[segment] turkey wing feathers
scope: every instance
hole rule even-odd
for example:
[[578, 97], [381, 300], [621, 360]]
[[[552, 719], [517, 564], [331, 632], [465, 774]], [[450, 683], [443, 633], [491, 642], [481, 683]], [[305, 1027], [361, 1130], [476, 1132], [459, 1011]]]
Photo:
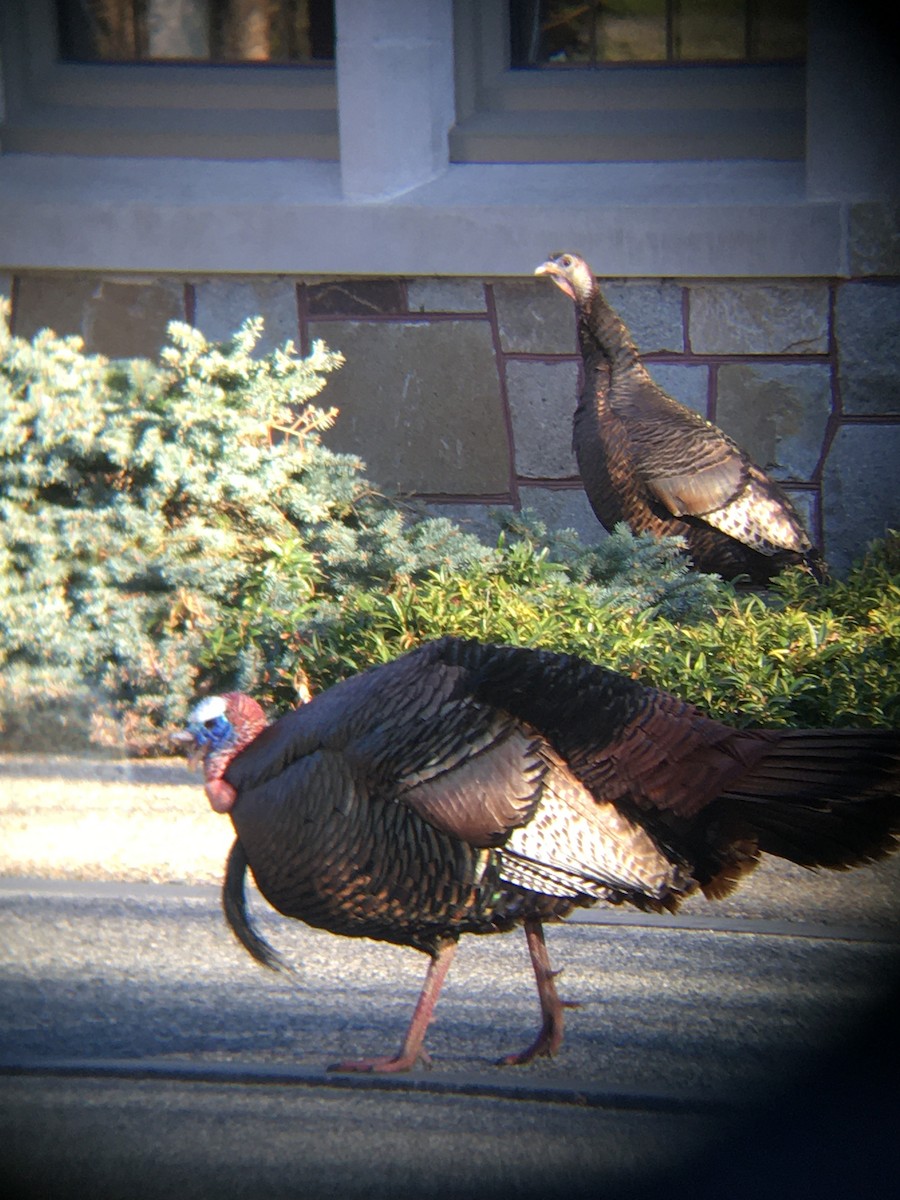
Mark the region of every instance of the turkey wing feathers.
[[[895, 793], [899, 763], [894, 734], [736, 729], [706, 717], [686, 702], [576, 657], [510, 646], [494, 646], [447, 637], [337, 686], [276, 724], [277, 737], [262, 736], [234, 761], [227, 776], [241, 794], [235, 809], [236, 824], [265, 805], [273, 832], [275, 809], [291, 807], [293, 835], [282, 825], [278, 837], [300, 836], [301, 796], [314, 792], [342, 820], [363, 820], [363, 810], [406, 810], [405, 823], [365, 816], [383, 826], [384, 854], [391, 857], [394, 837], [426, 837], [425, 827], [476, 850], [495, 848], [510, 882], [579, 879], [584, 895], [641, 891], [647, 897], [681, 889], [682, 867], [693, 859], [704, 887], [721, 870], [730, 875], [759, 848], [804, 862], [854, 860], [889, 849], [896, 820], [856, 818], [852, 807], [875, 790]], [[286, 757], [292, 763], [263, 787], [258, 784]], [[340, 854], [343, 836], [336, 828], [328, 834]]]
[[242, 797], [238, 804], [246, 808], [248, 795], [265, 784], [268, 803], [286, 802], [309, 786], [313, 761], [319, 780], [330, 783], [332, 805], [341, 808], [354, 802], [355, 795], [376, 803], [402, 802], [434, 827], [479, 848], [498, 844], [512, 829], [530, 820], [548, 764], [540, 752], [543, 742], [530, 727], [491, 704], [478, 701], [467, 688], [458, 667], [442, 661], [426, 646], [418, 651], [338, 684], [309, 704], [289, 713], [253, 742], [230, 766], [226, 776]]
[[657, 499], [675, 516], [704, 516], [730, 503], [742, 490], [749, 478], [750, 461], [729, 437], [698, 414], [684, 408], [665, 393], [641, 370], [638, 380], [623, 381], [609, 396], [610, 409], [624, 422], [634, 469]]
[[[689, 705], [580, 659], [541, 651], [484, 645], [446, 638], [340, 684], [274, 724], [231, 763], [226, 776], [239, 793], [235, 816], [245, 821], [264, 805], [274, 830], [276, 810], [290, 807], [294, 823], [301, 820], [297, 797], [317, 791], [332, 809], [346, 818], [354, 805], [401, 803], [434, 828], [476, 847], [499, 846], [512, 831], [530, 825], [543, 796], [546, 800], [541, 820], [565, 821], [562, 813], [593, 806], [597, 828], [605, 819], [597, 806], [619, 804], [629, 831], [619, 839], [611, 835], [608, 861], [601, 854], [590, 875], [613, 886], [634, 886], [639, 875], [653, 892], [665, 870], [653, 840], [636, 826], [640, 809], [665, 809], [685, 818], [709, 803], [742, 765], [716, 747], [735, 732], [703, 717]], [[621, 865], [631, 855], [642, 865]]]
[[765, 754], [773, 735], [763, 731], [737, 730], [706, 717], [688, 703], [576, 657], [517, 647], [491, 647], [447, 638], [433, 645], [444, 659], [469, 667], [468, 685], [479, 700], [503, 705], [506, 711], [545, 736], [570, 769], [597, 800], [625, 801], [638, 810], [668, 810], [678, 817], [691, 818]]
[[526, 730], [503, 716], [496, 716], [488, 731], [491, 736], [479, 744], [467, 743], [453, 747], [451, 752], [402, 777], [399, 782], [398, 797], [436, 827], [477, 847], [497, 846], [509, 832], [530, 819], [539, 800], [547, 764], [539, 752], [540, 742]]
[[735, 472], [733, 461], [705, 468], [700, 468], [692, 472], [647, 478], [648, 487], [658, 500], [675, 516], [706, 516], [729, 502], [734, 496], [743, 482], [740, 471]]
[[[673, 518], [692, 518], [768, 556], [783, 551], [802, 554], [810, 550], [808, 539], [785, 495], [726, 434], [701, 416], [685, 408], [660, 389], [640, 364], [632, 364], [630, 376], [618, 379], [615, 386], [598, 355], [585, 370], [589, 381], [573, 426], [574, 447], [585, 482], [591, 484], [596, 472], [592, 459], [603, 453], [603, 442], [611, 444], [614, 429], [625, 459], [619, 465], [615, 488], [596, 475], [607, 505], [615, 504], [615, 490], [642, 490], [646, 502], [654, 501]], [[607, 412], [593, 432], [582, 420], [584, 413], [597, 404]], [[633, 494], [625, 506], [634, 504]]]

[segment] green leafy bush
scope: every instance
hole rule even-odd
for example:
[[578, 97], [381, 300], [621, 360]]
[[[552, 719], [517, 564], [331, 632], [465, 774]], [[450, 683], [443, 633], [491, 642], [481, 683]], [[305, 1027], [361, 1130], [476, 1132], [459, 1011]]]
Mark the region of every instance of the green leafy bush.
[[442, 520], [414, 526], [364, 478], [358, 458], [329, 452], [319, 438], [337, 414], [308, 404], [343, 360], [318, 342], [307, 359], [297, 358], [290, 344], [266, 357], [252, 357], [263, 323], [250, 319], [227, 346], [212, 346], [193, 328], [174, 322], [158, 364], [141, 361], [115, 363], [83, 352], [81, 341], [42, 331], [31, 343], [11, 336], [5, 318], [0, 326], [0, 712], [7, 746], [29, 742], [56, 746], [84, 741], [86, 721], [95, 740], [152, 748], [161, 729], [183, 719], [186, 705], [199, 689], [224, 683], [256, 689], [293, 676], [292, 631], [325, 601], [337, 601], [346, 589], [374, 585], [400, 571], [414, 574], [443, 563], [462, 565], [489, 551]]
[[383, 662], [421, 642], [446, 633], [485, 640], [547, 647], [567, 652], [596, 655], [602, 648], [598, 640], [615, 622], [632, 628], [666, 619], [690, 622], [709, 616], [732, 589], [716, 578], [691, 571], [679, 539], [658, 540], [648, 534], [636, 537], [622, 524], [596, 548], [585, 548], [571, 531], [552, 535], [527, 515], [505, 520], [506, 532], [499, 540], [499, 553], [459, 571], [442, 566], [417, 580], [399, 575], [384, 590], [356, 589], [346, 595], [340, 607], [311, 620], [300, 648], [314, 682], [324, 686], [373, 662]]
[[252, 357], [262, 322], [251, 319], [226, 346], [210, 346], [196, 330], [175, 323], [159, 362], [112, 363], [46, 331], [28, 343], [0, 326], [0, 711], [4, 748], [122, 745], [135, 752], [167, 750], [166, 731], [180, 725], [197, 693], [241, 687], [279, 711], [295, 703], [306, 675], [314, 690], [444, 633], [576, 652], [651, 684], [671, 689], [731, 723], [805, 724], [900, 724], [900, 539], [893, 536], [873, 549], [847, 580], [818, 587], [800, 571], [787, 572], [764, 599], [690, 570], [678, 541], [633, 536], [623, 526], [595, 547], [585, 547], [571, 531], [551, 534], [526, 514], [510, 518], [489, 548], [444, 519], [424, 518], [377, 492], [356, 457], [330, 452], [320, 438], [336, 414], [309, 404], [342, 360], [319, 343], [305, 360], [289, 346], [263, 358]]
[[[673, 691], [729, 723], [803, 726], [900, 725], [900, 536], [876, 545], [845, 581], [819, 586], [800, 570], [788, 571], [766, 598], [691, 572], [671, 542], [657, 542], [648, 535], [636, 538], [622, 527], [587, 556], [602, 579], [604, 562], [617, 565], [617, 573], [602, 584], [582, 578], [586, 557], [580, 552], [572, 565], [555, 562], [529, 541], [513, 544], [499, 563], [479, 563], [461, 574], [437, 569], [420, 582], [398, 581], [387, 592], [361, 591], [347, 596], [339, 612], [311, 624], [309, 637], [297, 647], [314, 681], [323, 686], [370, 663], [388, 660], [419, 642], [445, 633], [536, 646], [580, 654], [649, 684]], [[655, 563], [657, 570], [658, 594], [648, 593]]]

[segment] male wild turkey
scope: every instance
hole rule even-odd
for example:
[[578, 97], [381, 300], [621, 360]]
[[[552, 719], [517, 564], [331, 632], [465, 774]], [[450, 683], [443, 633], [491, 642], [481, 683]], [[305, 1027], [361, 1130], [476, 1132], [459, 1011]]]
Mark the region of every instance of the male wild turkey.
[[548, 277], [575, 302], [579, 342], [583, 360], [583, 385], [573, 422], [573, 445], [585, 490], [595, 514], [608, 531], [622, 520], [636, 533], [684, 536], [695, 568], [731, 579], [746, 574], [754, 584], [766, 584], [788, 563], [804, 564], [820, 580], [825, 569], [797, 514], [779, 487], [722, 431], [666, 394], [651, 378], [624, 323], [606, 301], [588, 264], [572, 253], [556, 253], [534, 272]]
[[260, 962], [275, 967], [279, 959], [248, 923], [243, 879], [248, 863], [263, 896], [280, 912], [334, 933], [372, 938], [418, 949], [431, 957], [424, 986], [402, 1048], [396, 1056], [341, 1063], [338, 1070], [404, 1071], [424, 1057], [423, 1038], [460, 934], [503, 932], [524, 923], [540, 999], [542, 1026], [532, 1046], [501, 1061], [518, 1064], [557, 1050], [563, 1037], [563, 1011], [544, 943], [542, 923], [600, 900], [646, 910], [675, 909], [683, 897], [700, 887], [709, 899], [727, 895], [764, 851], [806, 866], [846, 868], [889, 853], [900, 825], [900, 738], [890, 730], [737, 730], [706, 717], [689, 704], [574, 656], [445, 637], [344, 681], [268, 726], [260, 705], [240, 692], [207, 698], [194, 709], [184, 735], [205, 758], [205, 791], [214, 811], [230, 813], [238, 837], [229, 856], [223, 893], [225, 912], [237, 937]]

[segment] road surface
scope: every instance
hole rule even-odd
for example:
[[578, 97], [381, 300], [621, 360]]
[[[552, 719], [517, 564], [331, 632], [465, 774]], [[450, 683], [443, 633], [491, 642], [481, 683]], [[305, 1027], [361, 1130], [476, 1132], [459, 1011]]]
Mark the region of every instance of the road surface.
[[537, 1004], [522, 935], [464, 939], [427, 1038], [435, 1066], [401, 1079], [336, 1077], [323, 1069], [338, 1058], [393, 1050], [398, 1045], [424, 973], [425, 959], [413, 952], [319, 933], [254, 905], [261, 931], [284, 952], [294, 970], [277, 975], [257, 967], [230, 937], [211, 886], [0, 880], [3, 940], [0, 979], [0, 1166], [15, 1195], [106, 1197], [406, 1197], [659, 1195], [683, 1174], [693, 1200], [727, 1178], [731, 1196], [752, 1196], [772, 1172], [827, 1195], [830, 1184], [874, 1187], [893, 1177], [897, 1116], [894, 1021], [882, 1027], [873, 1011], [891, 999], [898, 963], [898, 931], [881, 871], [842, 876], [843, 902], [817, 906], [814, 880], [770, 875], [746, 901], [691, 911], [681, 922], [591, 910], [587, 922], [550, 928], [548, 940], [564, 997], [573, 1000], [562, 1054], [520, 1069], [498, 1069], [495, 1058], [526, 1043], [536, 1030]]

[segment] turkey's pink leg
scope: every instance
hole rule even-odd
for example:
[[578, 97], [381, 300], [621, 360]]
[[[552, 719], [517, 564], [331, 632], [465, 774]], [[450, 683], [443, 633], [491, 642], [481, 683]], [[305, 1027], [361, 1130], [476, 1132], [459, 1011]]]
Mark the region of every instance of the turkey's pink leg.
[[558, 973], [552, 970], [545, 942], [541, 920], [537, 918], [525, 918], [525, 933], [535, 975], [543, 1020], [542, 1025], [534, 1042], [522, 1052], [510, 1054], [499, 1060], [498, 1065], [518, 1065], [528, 1063], [538, 1056], [553, 1056], [562, 1044], [564, 1028], [563, 1008], [576, 1007], [574, 1003], [561, 1001], [556, 990], [555, 977]]
[[425, 1034], [431, 1021], [440, 990], [455, 955], [457, 942], [444, 942], [436, 956], [430, 960], [424, 983], [402, 1046], [399, 1052], [393, 1057], [378, 1057], [344, 1061], [330, 1066], [329, 1070], [347, 1072], [402, 1072], [410, 1069], [420, 1060], [428, 1064], [430, 1059], [423, 1046]]

